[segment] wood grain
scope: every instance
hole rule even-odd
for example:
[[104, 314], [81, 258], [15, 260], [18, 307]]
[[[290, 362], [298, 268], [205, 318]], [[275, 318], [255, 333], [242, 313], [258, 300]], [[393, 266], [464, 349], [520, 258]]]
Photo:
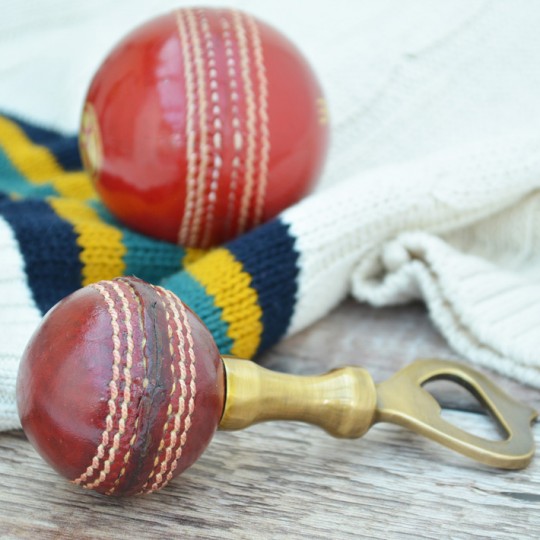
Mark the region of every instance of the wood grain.
[[[348, 441], [333, 439], [317, 428], [297, 423], [271, 423], [235, 433], [219, 432], [199, 462], [159, 494], [129, 499], [112, 499], [79, 490], [58, 476], [42, 462], [20, 432], [0, 434], [0, 538], [177, 538], [390, 538], [540, 538], [540, 464], [536, 459], [527, 470], [510, 472], [489, 469], [392, 425], [376, 425], [362, 440]], [[430, 323], [421, 306], [376, 310], [348, 302], [307, 331], [282, 343], [262, 359], [264, 366], [295, 373], [317, 373], [344, 364], [364, 365], [380, 381], [416, 357], [454, 357]], [[457, 410], [446, 412], [448, 418], [478, 434], [490, 434], [491, 427], [468, 398], [447, 387], [436, 389], [438, 399]], [[507, 391], [540, 409], [540, 392], [491, 374]], [[534, 428], [536, 441], [540, 443], [540, 431], [538, 423]]]

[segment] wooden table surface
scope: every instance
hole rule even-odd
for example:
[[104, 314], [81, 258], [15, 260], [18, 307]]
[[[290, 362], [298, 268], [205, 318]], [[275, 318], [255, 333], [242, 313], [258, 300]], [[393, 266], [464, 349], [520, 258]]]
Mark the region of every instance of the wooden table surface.
[[[317, 428], [297, 423], [276, 422], [253, 427], [242, 432], [219, 432], [199, 462], [160, 493], [129, 499], [112, 499], [78, 489], [47, 468], [20, 432], [0, 433], [0, 538], [75, 538], [79, 539], [102, 538], [262, 538], [540, 538], [540, 458], [523, 471], [499, 471], [478, 464], [391, 424], [375, 426], [362, 440], [346, 441], [333, 439]], [[349, 301], [312, 328], [280, 344], [261, 360], [268, 367], [294, 373], [316, 373], [344, 364], [365, 365], [379, 382], [419, 356], [456, 358], [436, 332], [421, 305], [376, 310]], [[471, 400], [448, 393], [448, 388], [433, 388], [440, 400], [455, 409], [446, 413], [450, 419], [478, 434], [491, 434], [492, 427]], [[540, 410], [540, 392], [495, 375], [504, 388]], [[534, 426], [535, 441], [540, 442], [540, 423]]]

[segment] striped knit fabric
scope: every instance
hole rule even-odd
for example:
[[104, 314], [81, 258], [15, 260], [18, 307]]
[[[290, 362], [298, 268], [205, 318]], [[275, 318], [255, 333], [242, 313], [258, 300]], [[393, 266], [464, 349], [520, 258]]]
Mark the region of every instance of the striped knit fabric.
[[[297, 255], [286, 226], [279, 221], [273, 221], [245, 238], [242, 242], [234, 242], [201, 258], [203, 251], [186, 249], [140, 235], [119, 224], [98, 200], [89, 178], [81, 169], [76, 137], [66, 137], [50, 131], [37, 128], [14, 118], [2, 116], [0, 120], [0, 215], [12, 230], [23, 258], [27, 281], [37, 307], [42, 315], [62, 298], [78, 288], [87, 284], [121, 275], [135, 275], [154, 284], [171, 275], [165, 285], [181, 295], [185, 302], [195, 310], [211, 330], [222, 353], [251, 357], [275, 343], [286, 331], [292, 312], [296, 287]], [[280, 264], [270, 269], [264, 263], [270, 259], [279, 260]]]
[[76, 137], [66, 137], [5, 116], [0, 116], [0, 179], [1, 198], [0, 215], [9, 223], [18, 241], [28, 275], [28, 281], [37, 305], [43, 313], [61, 298], [79, 287], [107, 277], [111, 278], [123, 274], [135, 274], [149, 281], [156, 281], [179, 268], [185, 258], [193, 254], [176, 246], [148, 239], [119, 225], [98, 200], [88, 177], [82, 172]]
[[[118, 223], [98, 199], [89, 178], [81, 169], [77, 139], [42, 129], [8, 116], [1, 116], [0, 121], [0, 215], [12, 230], [23, 258], [27, 280], [37, 307], [42, 315], [62, 298], [82, 286], [121, 275], [134, 275], [153, 283], [161, 282], [166, 276], [172, 275], [165, 283], [196, 311], [213, 333], [222, 353], [251, 357], [272, 345], [285, 333], [291, 316], [296, 287], [297, 258], [292, 239], [281, 221], [274, 221], [250, 235], [242, 242], [233, 242], [201, 258], [203, 252], [154, 240], [134, 232]], [[260, 265], [271, 257], [281, 263], [270, 269]]]

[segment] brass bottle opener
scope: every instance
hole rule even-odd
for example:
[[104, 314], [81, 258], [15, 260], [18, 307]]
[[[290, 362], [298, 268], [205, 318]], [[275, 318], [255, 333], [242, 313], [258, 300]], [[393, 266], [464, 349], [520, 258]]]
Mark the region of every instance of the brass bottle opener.
[[[110, 495], [129, 495], [157, 491], [194, 462], [207, 446], [216, 427], [226, 430], [241, 429], [265, 420], [298, 420], [318, 425], [336, 437], [356, 438], [362, 436], [376, 422], [391, 422], [404, 426], [459, 452], [491, 466], [512, 469], [525, 467], [533, 457], [534, 441], [530, 425], [538, 413], [520, 404], [475, 370], [455, 362], [430, 360], [416, 361], [377, 386], [366, 370], [359, 367], [344, 367], [319, 376], [302, 377], [269, 371], [250, 361], [220, 356], [210, 333], [199, 318], [172, 293], [130, 277], [97, 283], [76, 292], [53, 308], [31, 340], [22, 358], [17, 385], [18, 410], [26, 435], [46, 460], [75, 484]], [[472, 435], [442, 419], [440, 403], [422, 386], [435, 379], [449, 379], [467, 388], [493, 416], [507, 437], [500, 442]], [[71, 327], [69, 340], [58, 339], [58, 328], [65, 332], [67, 323]]]
[[[277, 373], [263, 368], [252, 362], [224, 356], [227, 386], [225, 406], [219, 427], [223, 430], [238, 430], [259, 422], [271, 420], [296, 420], [318, 425], [335, 437], [356, 438], [366, 433], [377, 422], [389, 422], [403, 426], [471, 458], [490, 466], [507, 469], [519, 469], [527, 466], [533, 457], [535, 444], [530, 425], [537, 418], [537, 411], [516, 401], [481, 373], [459, 362], [434, 360], [418, 360], [404, 368], [386, 381], [376, 385], [367, 371], [359, 367], [343, 367], [320, 376], [299, 376]], [[433, 380], [450, 380], [469, 390], [502, 427], [506, 435], [504, 440], [493, 441], [471, 434], [442, 419], [440, 403], [422, 386]]]

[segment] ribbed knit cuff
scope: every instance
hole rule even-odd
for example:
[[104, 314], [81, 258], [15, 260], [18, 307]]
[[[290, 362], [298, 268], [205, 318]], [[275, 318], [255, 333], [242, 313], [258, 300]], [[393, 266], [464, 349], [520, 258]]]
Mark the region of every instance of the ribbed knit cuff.
[[16, 410], [16, 398], [15, 393], [17, 372], [21, 354], [29, 338], [41, 320], [41, 314], [34, 301], [26, 280], [26, 275], [24, 269], [24, 262], [12, 230], [8, 223], [0, 217], [0, 344], [0, 431], [19, 428], [20, 424]]

